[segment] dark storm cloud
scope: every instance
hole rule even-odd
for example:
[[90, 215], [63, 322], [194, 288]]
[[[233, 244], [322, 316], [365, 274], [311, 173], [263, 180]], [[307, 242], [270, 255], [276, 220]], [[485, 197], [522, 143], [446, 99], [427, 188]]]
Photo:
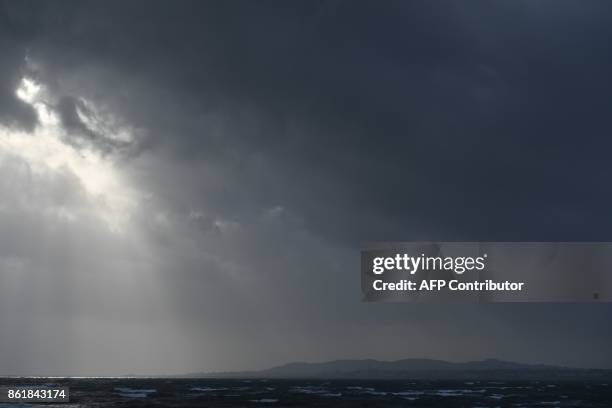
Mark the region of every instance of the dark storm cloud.
[[[182, 157], [230, 155], [247, 168], [252, 157], [260, 154], [273, 165], [272, 172], [285, 174], [276, 186], [266, 186], [265, 195], [300, 210], [312, 227], [343, 240], [406, 238], [406, 229], [414, 230], [413, 236], [504, 239], [518, 239], [527, 234], [536, 239], [603, 239], [608, 226], [598, 221], [610, 199], [599, 178], [607, 167], [603, 146], [608, 146], [606, 111], [610, 92], [606, 69], [611, 63], [607, 44], [610, 9], [598, 2], [578, 9], [571, 3], [545, 5], [480, 3], [462, 7], [441, 3], [388, 2], [383, 5], [349, 2], [256, 3], [230, 2], [179, 2], [174, 8], [162, 3], [131, 2], [127, 4], [79, 3], [38, 6], [40, 13], [22, 13], [38, 33], [30, 51], [54, 70], [101, 67], [121, 75], [100, 93], [135, 92], [123, 96], [122, 108], [135, 120], [152, 130], [150, 143], [173, 145]], [[312, 197], [326, 197], [335, 208], [351, 208], [350, 216], [338, 215], [321, 224], [329, 206], [321, 206]], [[121, 89], [126, 76], [143, 85], [156, 83], [156, 91]], [[207, 127], [211, 117], [225, 130], [218, 138]], [[590, 205], [588, 224], [575, 221], [586, 205]], [[466, 204], [449, 209], [447, 199], [461, 199]], [[253, 172], [258, 190], [266, 175]], [[382, 214], [391, 221], [370, 220], [372, 214]], [[134, 100], [139, 91], [154, 100]], [[584, 196], [598, 196], [586, 204]], [[419, 226], [422, 219], [431, 227]]]
[[[90, 128], [79, 115], [79, 112], [89, 117], [95, 117], [96, 114], [81, 101], [74, 97], [70, 96], [64, 96], [58, 102], [55, 107], [59, 115], [62, 124], [69, 132], [70, 137], [66, 138], [67, 142], [79, 148], [85, 142], [97, 149], [106, 154], [115, 153], [135, 153], [138, 149], [138, 141], [128, 141], [116, 140], [106, 135], [100, 130]], [[111, 134], [114, 129], [110, 129]]]
[[[160, 278], [180, 317], [195, 327], [199, 318], [204, 329], [194, 329], [193, 339], [211, 344], [202, 354], [226, 344], [235, 357], [223, 355], [205, 361], [220, 369], [260, 366], [292, 359], [295, 353], [306, 359], [349, 357], [383, 349], [377, 357], [427, 356], [459, 359], [492, 356], [583, 365], [611, 365], [612, 355], [600, 355], [611, 334], [604, 323], [611, 313], [608, 307], [498, 307], [419, 310], [409, 315], [403, 307], [358, 304], [356, 247], [360, 241], [421, 239], [556, 240], [610, 239], [606, 213], [611, 200], [607, 186], [610, 83], [607, 79], [612, 63], [609, 46], [612, 11], [607, 3], [531, 2], [454, 4], [450, 2], [240, 1], [2, 3], [1, 43], [8, 57], [0, 61], [0, 115], [30, 128], [36, 123], [32, 111], [13, 95], [24, 71], [47, 85], [58, 97], [56, 107], [74, 145], [85, 139], [112, 153], [118, 146], [86, 127], [77, 113], [80, 96], [109, 107], [146, 134], [133, 150], [147, 156], [145, 170], [131, 175], [156, 198], [144, 206], [139, 222], [156, 251], [156, 266], [169, 272]], [[571, 333], [561, 344], [593, 346], [569, 359], [562, 350], [533, 348], [540, 343], [557, 343], [569, 324], [556, 318], [561, 312], [586, 329]], [[259, 347], [257, 354], [244, 345], [243, 337]], [[279, 343], [297, 345], [283, 350]]]
[[0, 75], [2, 79], [0, 81], [0, 119], [4, 123], [8, 123], [12, 125], [21, 127], [32, 128], [36, 122], [36, 117], [31, 107], [30, 107], [16, 97], [15, 90], [21, 78], [22, 70], [25, 64], [24, 45], [24, 39], [23, 34], [11, 24], [11, 20], [4, 9], [0, 9], [0, 51], [2, 54], [0, 61]]

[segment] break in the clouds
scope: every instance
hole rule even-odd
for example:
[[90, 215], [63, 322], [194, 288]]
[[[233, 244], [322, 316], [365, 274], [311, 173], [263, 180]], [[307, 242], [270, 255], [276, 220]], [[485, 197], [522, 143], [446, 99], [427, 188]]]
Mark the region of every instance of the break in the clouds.
[[448, 307], [360, 303], [358, 251], [361, 241], [422, 239], [527, 240], [610, 240], [609, 119], [612, 9], [606, 4], [550, 1], [458, 4], [450, 2], [210, 2], [44, 2], [5, 1], [0, 3], [0, 293], [0, 370], [2, 374], [76, 375], [158, 374], [266, 367], [286, 361], [360, 357], [385, 358], [428, 357], [458, 360], [494, 357], [521, 361], [596, 367], [610, 366], [610, 307], [602, 305], [501, 305]]

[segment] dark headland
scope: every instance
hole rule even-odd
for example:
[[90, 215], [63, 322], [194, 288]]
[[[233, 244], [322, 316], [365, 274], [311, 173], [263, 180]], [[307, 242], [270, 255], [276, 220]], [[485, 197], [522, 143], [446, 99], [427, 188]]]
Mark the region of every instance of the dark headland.
[[229, 372], [193, 373], [182, 377], [201, 378], [213, 378], [296, 379], [300, 378], [323, 379], [428, 379], [468, 380], [472, 379], [481, 380], [569, 380], [612, 380], [612, 369], [596, 369], [574, 368], [535, 364], [525, 364], [493, 359], [464, 362], [452, 362], [430, 359], [404, 359], [392, 361], [384, 361], [369, 359], [349, 359], [315, 363], [296, 362], [262, 370]]

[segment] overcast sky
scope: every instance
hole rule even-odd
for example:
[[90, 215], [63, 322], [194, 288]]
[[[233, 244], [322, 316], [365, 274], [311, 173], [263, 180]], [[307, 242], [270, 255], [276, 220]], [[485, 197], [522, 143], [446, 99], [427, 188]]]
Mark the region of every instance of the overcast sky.
[[350, 358], [394, 359], [420, 357], [460, 360], [488, 358], [589, 367], [612, 367], [612, 305], [504, 304], [453, 306], [361, 303], [358, 251], [362, 242], [412, 240], [612, 240], [611, 191], [612, 3], [591, 1], [381, 1], [279, 1], [54, 2], [0, 1], [0, 375], [81, 375], [166, 374], [261, 368], [289, 362]]

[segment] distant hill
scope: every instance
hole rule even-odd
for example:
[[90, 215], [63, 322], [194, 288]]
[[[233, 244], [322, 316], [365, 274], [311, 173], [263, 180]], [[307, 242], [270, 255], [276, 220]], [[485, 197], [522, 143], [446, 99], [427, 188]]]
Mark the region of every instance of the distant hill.
[[543, 365], [523, 364], [493, 359], [465, 362], [452, 362], [429, 359], [405, 359], [393, 361], [382, 361], [370, 359], [362, 360], [336, 360], [327, 362], [315, 363], [295, 362], [263, 370], [253, 371], [210, 373], [195, 373], [184, 377], [217, 378], [259, 378], [282, 379], [312, 378], [329, 379], [484, 379], [522, 380], [527, 379], [612, 379], [612, 370], [569, 368]]

